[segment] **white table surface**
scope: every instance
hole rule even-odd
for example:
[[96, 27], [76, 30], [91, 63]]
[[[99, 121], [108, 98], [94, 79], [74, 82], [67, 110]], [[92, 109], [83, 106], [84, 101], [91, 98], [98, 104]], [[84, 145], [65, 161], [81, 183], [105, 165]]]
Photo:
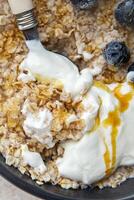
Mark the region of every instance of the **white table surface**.
[[40, 200], [40, 199], [28, 194], [29, 193], [26, 193], [23, 191], [19, 189], [10, 183], [0, 176], [0, 200]]

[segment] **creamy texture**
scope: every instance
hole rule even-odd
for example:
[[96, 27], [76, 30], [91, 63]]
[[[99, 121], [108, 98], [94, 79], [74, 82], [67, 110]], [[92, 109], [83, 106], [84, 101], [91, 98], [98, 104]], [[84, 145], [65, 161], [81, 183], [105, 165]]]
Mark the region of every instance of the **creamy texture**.
[[126, 165], [130, 165], [134, 164], [134, 150], [133, 146], [134, 142], [133, 136], [134, 124], [134, 96], [133, 87], [125, 83], [121, 85], [117, 85], [116, 87], [112, 87], [113, 91], [107, 87], [98, 83], [93, 86], [89, 92], [89, 95], [93, 93], [95, 94], [94, 97], [99, 98], [101, 102], [97, 101], [97, 103], [93, 105], [94, 101], [90, 102], [90, 97], [88, 100], [88, 93], [87, 96], [87, 103], [85, 99], [85, 106], [92, 104], [93, 109], [93, 113], [97, 113], [96, 122], [92, 130], [86, 130], [86, 132], [81, 140], [77, 142], [71, 141], [63, 143], [65, 150], [63, 157], [57, 160], [57, 165], [61, 176], [63, 176], [89, 185], [101, 179], [107, 175], [109, 175], [119, 166]]
[[[32, 81], [34, 77], [40, 77], [46, 79], [55, 80], [59, 80], [63, 84], [64, 90], [72, 95], [72, 97], [80, 96], [88, 90], [92, 84], [93, 79], [89, 69], [88, 68], [83, 70], [79, 73], [77, 66], [72, 63], [69, 59], [63, 56], [46, 50], [38, 40], [34, 40], [30, 41], [27, 41], [27, 45], [30, 51], [27, 57], [22, 63], [20, 67], [20, 68], [22, 72], [19, 76], [18, 79], [24, 81], [25, 83], [27, 79]], [[26, 78], [26, 73], [24, 77], [23, 69], [24, 70], [28, 70], [29, 73], [29, 71], [34, 75], [32, 76], [28, 74], [30, 73], [27, 74], [28, 78]]]
[[82, 105], [84, 106], [84, 112], [82, 112], [81, 116], [82, 117], [80, 118], [85, 120], [86, 127], [85, 125], [84, 134], [86, 131], [90, 131], [93, 127], [95, 125], [96, 119], [99, 109], [100, 100], [94, 91], [92, 87], [90, 91], [90, 92], [87, 93], [85, 97], [84, 97], [82, 101]]
[[26, 100], [24, 104], [22, 109], [22, 113], [25, 117], [25, 119], [23, 124], [23, 128], [25, 132], [25, 134], [33, 138], [35, 138], [40, 142], [45, 145], [49, 148], [53, 147], [54, 146], [53, 139], [52, 135], [50, 131], [51, 125], [51, 123], [53, 119], [53, 117], [51, 113], [48, 109], [38, 110], [40, 111], [36, 113], [32, 113], [28, 110], [29, 102]]
[[35, 172], [43, 174], [47, 169], [42, 158], [40, 154], [36, 152], [33, 152], [29, 151], [29, 150], [27, 145], [23, 145], [21, 146], [23, 161], [24, 159], [24, 163], [32, 167], [33, 169], [34, 167]]
[[91, 134], [91, 136], [90, 136], [86, 134], [79, 142], [67, 142], [62, 146], [65, 148], [64, 157], [57, 160], [57, 164], [60, 174], [65, 177], [70, 178], [70, 179], [83, 182], [84, 184], [88, 184], [92, 182], [96, 181], [104, 177], [105, 173], [105, 164], [103, 159], [103, 155], [105, 151], [105, 148], [103, 142], [101, 138], [98, 134]]

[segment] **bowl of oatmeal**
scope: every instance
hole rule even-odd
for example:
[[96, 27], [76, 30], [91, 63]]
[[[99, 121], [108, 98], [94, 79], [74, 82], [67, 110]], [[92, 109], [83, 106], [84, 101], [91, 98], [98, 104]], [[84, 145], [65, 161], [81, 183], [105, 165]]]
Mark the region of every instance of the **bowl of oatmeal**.
[[[12, 16], [7, 0], [0, 0], [0, 7], [0, 96], [0, 151], [1, 155], [0, 160], [0, 172], [6, 178], [23, 189], [42, 198], [51, 199], [109, 199], [131, 199], [134, 195], [133, 191], [134, 161], [133, 135], [134, 123], [133, 117], [134, 113], [134, 42], [133, 36], [134, 6], [134, 0], [115, 1], [95, 0], [86, 1], [68, 0], [65, 1], [59, 0], [54, 1], [36, 0], [34, 2], [38, 23], [38, 28], [41, 41], [49, 51], [45, 50], [42, 53], [42, 47], [38, 41], [34, 40], [25, 42], [23, 34], [17, 29], [14, 17]], [[63, 54], [73, 61], [74, 65], [68, 61], [63, 65], [59, 54]]]

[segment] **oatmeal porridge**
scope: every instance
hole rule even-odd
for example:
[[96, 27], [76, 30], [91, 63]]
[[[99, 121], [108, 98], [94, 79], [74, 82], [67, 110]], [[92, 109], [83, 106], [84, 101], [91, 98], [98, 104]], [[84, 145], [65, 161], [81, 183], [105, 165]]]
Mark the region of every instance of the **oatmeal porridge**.
[[[69, 0], [34, 0], [35, 10], [37, 16], [39, 36], [43, 45], [49, 50], [67, 57], [75, 64], [69, 68], [69, 65], [59, 67], [54, 61], [47, 70], [49, 53], [45, 54], [40, 53], [41, 48], [37, 41], [31, 41], [30, 45], [37, 46], [36, 50], [25, 44], [25, 40], [23, 34], [18, 29], [14, 17], [11, 13], [7, 0], [0, 0], [0, 152], [4, 157], [7, 165], [16, 167], [22, 174], [26, 174], [41, 185], [47, 182], [57, 184], [66, 189], [72, 188], [76, 189], [80, 187], [85, 188], [89, 186], [102, 188], [108, 186], [113, 188], [117, 186], [127, 179], [134, 176], [134, 162], [133, 137], [134, 91], [134, 40], [132, 28], [134, 23], [131, 19], [127, 20], [125, 9], [126, 4], [134, 9], [134, 0], [128, 0], [122, 1], [116, 0], [85, 1]], [[122, 18], [120, 16], [122, 11], [125, 13]]]

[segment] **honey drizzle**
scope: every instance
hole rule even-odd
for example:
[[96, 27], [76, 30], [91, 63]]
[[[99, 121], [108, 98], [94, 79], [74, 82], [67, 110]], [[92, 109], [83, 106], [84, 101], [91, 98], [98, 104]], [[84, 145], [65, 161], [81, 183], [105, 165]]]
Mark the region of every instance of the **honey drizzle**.
[[104, 138], [104, 142], [106, 150], [106, 151], [104, 155], [104, 159], [106, 168], [106, 172], [105, 172], [107, 176], [110, 174], [110, 169], [111, 163], [110, 154], [107, 143], [106, 142]]
[[111, 93], [111, 91], [108, 87], [108, 86], [98, 81], [94, 81], [94, 86], [96, 86], [96, 87], [106, 91], [106, 92]]
[[117, 86], [114, 90], [114, 94], [119, 101], [120, 103], [120, 112], [124, 112], [128, 109], [130, 101], [131, 101], [134, 95], [134, 91], [129, 92], [126, 94], [122, 94], [120, 91], [122, 86], [120, 83], [119, 86]]
[[[103, 138], [106, 150], [104, 155], [104, 159], [106, 168], [105, 174], [106, 172], [106, 176], [110, 175], [114, 168], [114, 166], [116, 162], [116, 140], [118, 132], [118, 126], [119, 120], [117, 120], [118, 123], [116, 124], [116, 118], [113, 116], [117, 116], [118, 110], [118, 109], [115, 110], [109, 113], [108, 118], [103, 122], [106, 127], [111, 126], [112, 126], [111, 140], [112, 142], [112, 159], [111, 161], [110, 152], [108, 146], [105, 140], [105, 138]], [[106, 92], [111, 93], [111, 90], [104, 84], [100, 82], [96, 81], [94, 81], [94, 85], [99, 88], [106, 91]], [[114, 119], [115, 119], [115, 121], [111, 120]], [[119, 117], [118, 119], [120, 119]]]
[[[119, 100], [119, 106], [116, 107], [114, 111], [109, 112], [108, 117], [108, 118], [103, 121], [105, 127], [111, 126], [112, 128], [111, 134], [112, 152], [112, 161], [110, 157], [110, 152], [107, 144], [105, 140], [103, 138], [106, 150], [106, 151], [104, 155], [104, 159], [106, 167], [106, 176], [110, 175], [113, 171], [115, 167], [116, 163], [116, 159], [117, 149], [116, 143], [118, 134], [118, 127], [119, 127], [121, 123], [120, 116], [120, 112], [124, 112], [128, 109], [130, 101], [131, 101], [134, 95], [134, 90], [131, 91], [126, 94], [121, 94], [120, 89], [121, 91], [122, 84], [120, 84], [114, 89], [113, 93], [115, 97]], [[110, 89], [104, 84], [100, 82], [96, 81], [94, 81], [94, 86], [98, 87], [99, 88], [104, 90], [109, 93], [112, 93]], [[134, 89], [134, 85], [128, 84], [130, 85], [132, 89]], [[100, 120], [99, 118], [99, 123], [96, 123], [96, 125], [98, 125], [100, 124]]]
[[107, 126], [111, 126], [112, 128], [111, 136], [112, 146], [112, 159], [111, 168], [107, 168], [106, 171], [109, 175], [112, 172], [115, 166], [116, 162], [116, 153], [117, 151], [116, 142], [118, 134], [118, 128], [121, 123], [120, 116], [119, 108], [118, 107], [113, 111], [109, 112], [108, 118], [104, 120], [104, 126], [109, 127]]

